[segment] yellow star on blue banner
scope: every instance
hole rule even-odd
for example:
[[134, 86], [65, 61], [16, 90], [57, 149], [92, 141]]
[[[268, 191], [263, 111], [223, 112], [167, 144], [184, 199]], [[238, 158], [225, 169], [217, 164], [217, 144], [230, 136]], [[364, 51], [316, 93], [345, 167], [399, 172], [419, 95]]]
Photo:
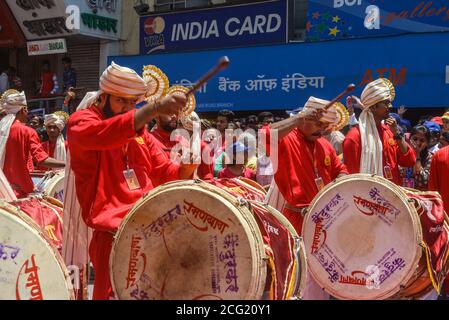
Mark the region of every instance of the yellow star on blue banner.
[[338, 32], [340, 32], [340, 31], [337, 27], [336, 25], [334, 28], [329, 28], [329, 35], [332, 35], [336, 37]]
[[337, 15], [338, 16], [334, 16], [332, 20], [332, 22], [337, 23], [342, 19]]

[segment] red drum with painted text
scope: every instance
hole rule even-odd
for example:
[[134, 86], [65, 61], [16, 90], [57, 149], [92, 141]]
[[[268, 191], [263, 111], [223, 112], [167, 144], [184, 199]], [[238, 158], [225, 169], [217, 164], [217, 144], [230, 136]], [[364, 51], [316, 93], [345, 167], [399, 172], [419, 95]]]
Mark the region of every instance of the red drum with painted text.
[[63, 260], [55, 246], [42, 229], [27, 215], [16, 207], [1, 201], [0, 203], [0, 300], [68, 300], [74, 298], [71, 281]]
[[[338, 179], [321, 190], [308, 208], [303, 227], [303, 235], [308, 261], [309, 271], [318, 284], [330, 294], [339, 299], [371, 299], [408, 298], [428, 288], [428, 282], [423, 286], [418, 283], [425, 270], [425, 256], [435, 253], [438, 257], [432, 260], [435, 269], [435, 285], [442, 282], [444, 258], [447, 254], [447, 233], [443, 227], [444, 219], [441, 214], [442, 202], [434, 195], [413, 195], [384, 178], [365, 174], [355, 174]], [[418, 215], [415, 199], [426, 206], [429, 210], [426, 215]], [[430, 235], [433, 229], [438, 230], [438, 234]], [[442, 227], [434, 228], [440, 223]]]
[[121, 299], [167, 299], [171, 300], [228, 299], [291, 299], [300, 297], [305, 284], [305, 255], [301, 240], [287, 220], [279, 212], [261, 203], [266, 192], [237, 179], [207, 182], [199, 181], [182, 181], [165, 184], [153, 190], [139, 201], [124, 219], [115, 238], [110, 259], [111, 281], [117, 297]]

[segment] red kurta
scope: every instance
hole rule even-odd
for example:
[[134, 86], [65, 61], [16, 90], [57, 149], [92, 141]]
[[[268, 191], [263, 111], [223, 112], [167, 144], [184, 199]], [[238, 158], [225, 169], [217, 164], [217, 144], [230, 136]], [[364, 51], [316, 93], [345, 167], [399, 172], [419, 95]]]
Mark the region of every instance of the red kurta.
[[226, 179], [231, 179], [239, 177], [242, 177], [250, 179], [256, 181], [256, 175], [255, 173], [252, 169], [248, 168], [244, 168], [242, 175], [237, 175], [233, 173], [230, 169], [226, 167], [227, 168], [222, 169], [218, 174], [218, 178], [221, 179], [228, 178]]
[[[325, 185], [337, 178], [341, 174], [348, 174], [346, 167], [341, 162], [337, 156], [335, 150], [329, 142], [324, 138], [320, 138], [315, 142], [311, 142], [305, 139], [303, 134], [296, 128], [285, 137], [279, 141], [278, 150], [278, 165], [274, 175], [275, 180], [279, 190], [291, 208], [299, 209], [307, 207], [319, 191], [315, 181], [316, 177], [315, 172], [315, 165], [318, 173]], [[293, 225], [300, 235], [302, 231], [302, 227], [303, 217], [299, 210], [292, 210], [285, 208], [283, 213]], [[273, 153], [270, 149], [270, 135], [266, 134], [267, 148], [273, 158]], [[272, 159], [273, 163], [277, 159]], [[268, 133], [271, 131], [264, 131]]]
[[[190, 143], [181, 136], [176, 136], [175, 141], [171, 141], [170, 138], [171, 133], [155, 128], [150, 134], [154, 137], [156, 141], [156, 145], [165, 153], [169, 160], [171, 151], [177, 144], [181, 144], [186, 146]], [[204, 162], [203, 156], [203, 152], [206, 148], [210, 149], [209, 145], [205, 142], [201, 141], [200, 149], [202, 161], [197, 170], [197, 174], [200, 179], [206, 180], [214, 178], [213, 173], [213, 162], [209, 165]], [[212, 162], [211, 158], [213, 155], [212, 151], [209, 152], [205, 151], [207, 157], [211, 157], [206, 161]]]
[[169, 133], [163, 130], [157, 128], [153, 130], [152, 130], [150, 134], [151, 135], [155, 138], [155, 143], [158, 148], [165, 153], [168, 159], [170, 159], [170, 154], [174, 147], [179, 143], [187, 143], [182, 137], [178, 136], [176, 136], [174, 141], [170, 140], [171, 133]]
[[6, 151], [3, 171], [18, 198], [24, 198], [34, 190], [34, 185], [30, 174], [29, 159], [31, 156], [38, 164], [49, 157], [42, 147], [37, 132], [33, 129], [26, 126], [19, 121], [16, 120], [11, 127], [10, 132], [6, 146]]
[[[49, 141], [42, 142], [41, 144], [43, 148], [48, 154], [49, 156], [53, 158], [55, 157], [55, 153], [56, 143], [52, 143], [48, 140]], [[44, 166], [39, 166], [38, 165], [37, 170], [45, 171], [50, 169]], [[65, 146], [67, 152], [68, 149], [68, 143], [69, 142], [65, 141]]]
[[197, 174], [199, 178], [205, 180], [209, 180], [214, 179], [214, 170], [213, 155], [213, 151], [210, 147], [209, 144], [202, 140], [201, 141], [201, 163], [197, 169]]
[[[134, 128], [134, 120], [135, 110], [106, 119], [96, 107], [75, 112], [69, 120], [67, 133], [71, 158], [71, 166], [75, 174], [77, 195], [82, 209], [83, 218], [87, 225], [95, 230], [89, 251], [97, 275], [94, 292], [94, 299], [107, 299], [113, 294], [109, 278], [109, 257], [112, 241], [112, 233], [116, 231], [125, 215], [131, 208], [146, 192], [163, 183], [179, 178], [179, 166], [169, 161], [156, 144], [155, 139], [144, 129], [137, 133]], [[124, 176], [123, 172], [126, 168], [126, 157], [129, 168], [134, 170], [141, 188], [136, 190], [130, 190]]]
[[[430, 169], [430, 175], [428, 185], [430, 191], [435, 191], [439, 192], [442, 198], [445, 212], [449, 214], [449, 185], [448, 181], [449, 163], [449, 147], [445, 147], [436, 152], [433, 156]], [[449, 296], [449, 275], [445, 281], [444, 288], [445, 286], [445, 291]]]
[[[56, 142], [54, 143], [50, 143], [50, 141], [46, 141], [42, 143], [42, 146], [44, 149], [49, 155], [49, 156], [54, 158], [55, 155], [54, 154], [56, 146]], [[68, 143], [66, 140], [65, 143], [66, 151], [68, 148]]]
[[[399, 169], [399, 165], [403, 167], [413, 167], [416, 161], [415, 153], [411, 147], [408, 147], [408, 150], [404, 155], [401, 151], [396, 140], [394, 140], [394, 135], [387, 125], [381, 124], [383, 125], [377, 127], [378, 129], [380, 139], [383, 141], [383, 167], [388, 166], [390, 167], [393, 177], [392, 181], [398, 185], [402, 185]], [[360, 132], [358, 126], [351, 129], [348, 133], [343, 143], [343, 156], [344, 162], [351, 174], [360, 173], [361, 150], [362, 152]]]
[[449, 146], [441, 149], [433, 155], [431, 163], [429, 181], [428, 185], [429, 187], [429, 191], [437, 191], [441, 194], [444, 204], [445, 213], [449, 213], [449, 183], [448, 179], [449, 167]]

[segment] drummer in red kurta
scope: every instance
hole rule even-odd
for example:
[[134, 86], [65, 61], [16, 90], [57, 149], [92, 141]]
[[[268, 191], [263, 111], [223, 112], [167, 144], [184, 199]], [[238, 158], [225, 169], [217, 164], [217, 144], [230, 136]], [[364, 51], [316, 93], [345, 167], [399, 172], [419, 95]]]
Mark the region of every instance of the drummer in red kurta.
[[[428, 182], [429, 191], [435, 191], [439, 192], [442, 198], [445, 212], [449, 214], [449, 185], [448, 181], [449, 165], [449, 147], [444, 147], [435, 153], [432, 158], [430, 170], [429, 183]], [[449, 275], [445, 280], [443, 289], [446, 295], [449, 296]]]
[[[181, 150], [181, 145], [187, 146], [188, 143], [186, 139], [178, 135], [172, 137], [172, 133], [178, 128], [178, 124], [179, 120], [177, 114], [165, 115], [161, 114], [156, 117], [156, 125], [149, 134], [155, 138], [155, 142], [159, 149], [166, 155], [167, 159], [171, 159], [175, 162], [179, 163]], [[179, 147], [179, 150], [175, 150], [175, 147]]]
[[[316, 98], [310, 97], [301, 113], [295, 116], [280, 122], [272, 124], [267, 132], [266, 140], [267, 144], [267, 149], [274, 166], [274, 178], [279, 190], [287, 202], [283, 212], [299, 234], [302, 234], [303, 209], [307, 208], [320, 189], [338, 177], [348, 174], [346, 167], [339, 160], [334, 149], [326, 139], [322, 137], [324, 131], [337, 122], [337, 116], [334, 105], [326, 111], [323, 110], [328, 101]], [[278, 133], [278, 149], [276, 154], [270, 141]], [[317, 112], [324, 115], [318, 120], [315, 115]]]
[[[42, 143], [44, 150], [52, 157], [58, 160], [65, 161], [66, 159], [66, 153], [64, 152], [67, 148], [68, 144], [65, 140], [62, 134], [66, 124], [66, 120], [63, 114], [59, 113], [53, 113], [55, 114], [46, 115], [44, 119], [44, 124], [49, 140]], [[57, 149], [60, 148], [60, 150]]]
[[147, 131], [145, 125], [157, 115], [179, 113], [186, 101], [186, 96], [168, 96], [156, 103], [149, 103], [138, 110], [134, 109], [136, 104], [146, 92], [147, 88], [143, 80], [133, 70], [113, 64], [102, 74], [99, 96], [94, 95], [93, 99], [86, 97], [80, 105], [80, 110], [72, 115], [68, 124], [68, 138], [72, 169], [75, 174], [77, 195], [82, 211], [83, 221], [95, 230], [88, 250], [95, 270], [94, 299], [108, 299], [113, 296], [109, 275], [109, 259], [114, 235], [127, 212], [145, 193], [164, 182], [191, 177], [197, 166], [188, 164], [177, 165], [168, 160], [158, 147], [155, 140]]
[[65, 164], [50, 157], [43, 149], [36, 131], [24, 125], [28, 114], [25, 94], [17, 91], [10, 91], [3, 96], [4, 106], [7, 114], [0, 122], [0, 129], [1, 133], [0, 144], [0, 156], [2, 169], [15, 194], [19, 198], [24, 198], [34, 191], [34, 187], [28, 166], [30, 157], [34, 158], [36, 162], [47, 167], [53, 167], [57, 168], [64, 167]]
[[350, 173], [362, 173], [375, 174], [386, 178], [399, 185], [402, 185], [399, 170], [399, 165], [403, 167], [413, 167], [415, 163], [416, 159], [415, 153], [405, 140], [403, 135], [394, 118], [389, 116], [391, 104], [395, 97], [394, 87], [388, 79], [378, 79], [368, 84], [362, 93], [361, 102], [364, 108], [359, 120], [359, 125], [351, 129], [347, 135], [343, 143], [343, 155], [344, 161]]
[[[65, 126], [66, 118], [62, 113], [58, 112], [57, 113], [46, 115], [44, 120], [44, 124], [49, 140], [42, 143], [43, 149], [52, 157], [58, 160], [66, 162], [66, 152], [68, 144], [65, 140], [62, 132]], [[46, 167], [38, 167], [37, 170], [46, 170]]]
[[432, 158], [430, 171], [429, 182], [429, 191], [438, 191], [441, 195], [443, 200], [445, 212], [449, 214], [449, 184], [448, 180], [449, 166], [449, 146], [441, 149], [434, 154]]

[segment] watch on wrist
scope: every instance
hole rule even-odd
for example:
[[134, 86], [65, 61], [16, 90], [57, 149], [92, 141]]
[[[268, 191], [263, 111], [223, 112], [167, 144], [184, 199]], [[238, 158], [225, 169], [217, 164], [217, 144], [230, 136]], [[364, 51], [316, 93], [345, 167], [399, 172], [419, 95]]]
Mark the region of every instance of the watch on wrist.
[[396, 140], [400, 140], [404, 138], [404, 133], [403, 133], [401, 131], [397, 132], [394, 136], [395, 141]]

